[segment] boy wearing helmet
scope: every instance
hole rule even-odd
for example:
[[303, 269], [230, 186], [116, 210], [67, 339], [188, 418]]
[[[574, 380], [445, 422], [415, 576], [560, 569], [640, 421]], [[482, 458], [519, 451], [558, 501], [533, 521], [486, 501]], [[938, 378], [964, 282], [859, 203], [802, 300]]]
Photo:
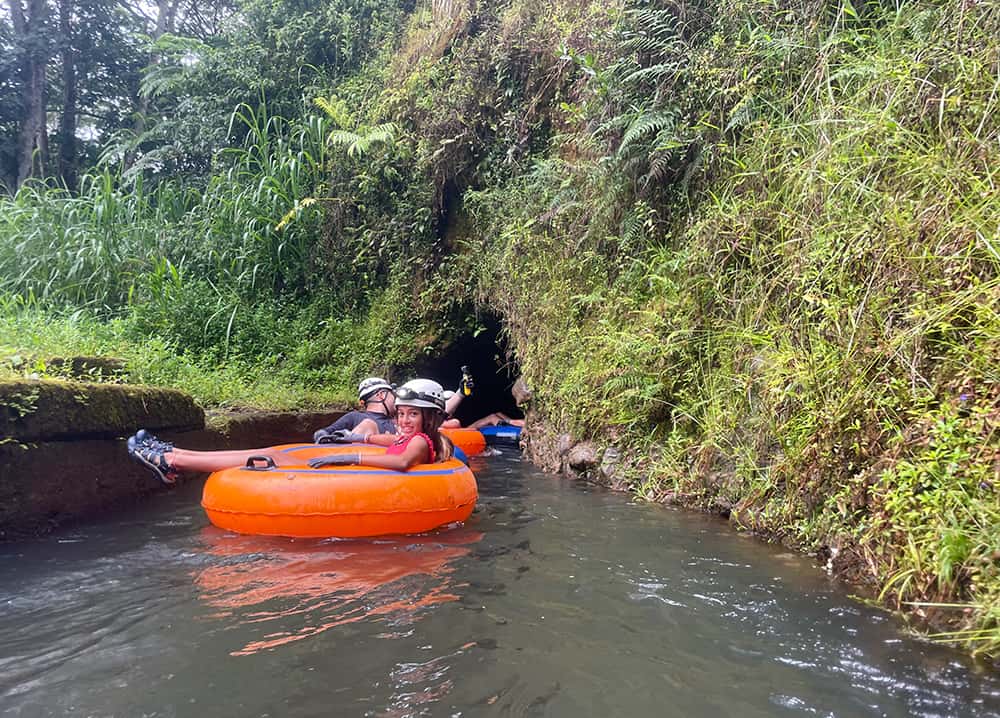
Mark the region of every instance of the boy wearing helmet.
[[395, 398], [392, 385], [381, 377], [368, 377], [360, 382], [358, 388], [358, 397], [364, 408], [349, 412], [332, 424], [315, 432], [313, 438], [315, 443], [363, 441], [365, 436], [374, 433], [395, 433], [395, 425], [392, 418], [395, 408]]

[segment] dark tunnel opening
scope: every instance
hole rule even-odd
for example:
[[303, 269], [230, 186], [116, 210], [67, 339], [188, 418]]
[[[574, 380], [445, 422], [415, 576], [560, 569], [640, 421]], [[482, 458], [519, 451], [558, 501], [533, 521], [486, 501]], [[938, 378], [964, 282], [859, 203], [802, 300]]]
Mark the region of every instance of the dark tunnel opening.
[[513, 418], [523, 418], [523, 412], [517, 407], [510, 390], [520, 371], [515, 361], [507, 360], [507, 347], [502, 337], [500, 320], [496, 316], [487, 315], [480, 318], [481, 331], [460, 336], [443, 352], [418, 362], [413, 366], [413, 375], [434, 379], [443, 385], [447, 390], [458, 391], [460, 383], [462, 365], [468, 366], [474, 380], [474, 389], [471, 395], [464, 398], [454, 414], [463, 426], [494, 412], [502, 412]]

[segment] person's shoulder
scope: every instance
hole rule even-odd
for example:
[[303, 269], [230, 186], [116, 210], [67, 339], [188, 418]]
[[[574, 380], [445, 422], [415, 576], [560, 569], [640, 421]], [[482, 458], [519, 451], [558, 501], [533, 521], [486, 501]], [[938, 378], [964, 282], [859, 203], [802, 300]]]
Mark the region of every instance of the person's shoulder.
[[333, 430], [337, 430], [346, 428], [351, 429], [359, 423], [365, 417], [358, 417], [359, 411], [353, 410], [344, 414], [331, 425]]
[[414, 439], [419, 438], [421, 439], [423, 444], [427, 447], [428, 451], [432, 453], [434, 452], [434, 445], [432, 439], [425, 433], [421, 432], [417, 432], [410, 437], [407, 441], [408, 446]]

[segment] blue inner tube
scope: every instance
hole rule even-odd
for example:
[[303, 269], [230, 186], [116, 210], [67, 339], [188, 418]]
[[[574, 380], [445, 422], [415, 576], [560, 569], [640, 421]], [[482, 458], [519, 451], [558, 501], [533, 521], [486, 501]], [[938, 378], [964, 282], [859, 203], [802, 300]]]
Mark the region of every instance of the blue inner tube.
[[520, 427], [508, 425], [499, 425], [483, 427], [478, 430], [484, 435], [487, 445], [500, 444], [511, 444], [515, 445], [519, 443], [521, 431]]

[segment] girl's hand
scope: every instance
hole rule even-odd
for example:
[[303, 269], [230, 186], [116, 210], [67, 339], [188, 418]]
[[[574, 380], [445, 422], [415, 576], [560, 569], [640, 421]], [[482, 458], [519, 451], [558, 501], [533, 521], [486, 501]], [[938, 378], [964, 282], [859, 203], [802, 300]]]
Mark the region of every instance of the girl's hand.
[[312, 458], [308, 462], [309, 466], [313, 468], [319, 468], [325, 466], [336, 466], [355, 465], [360, 463], [360, 456], [357, 454], [337, 454]]
[[357, 433], [355, 433], [345, 429], [333, 432], [330, 436], [333, 443], [365, 443], [365, 435]]

